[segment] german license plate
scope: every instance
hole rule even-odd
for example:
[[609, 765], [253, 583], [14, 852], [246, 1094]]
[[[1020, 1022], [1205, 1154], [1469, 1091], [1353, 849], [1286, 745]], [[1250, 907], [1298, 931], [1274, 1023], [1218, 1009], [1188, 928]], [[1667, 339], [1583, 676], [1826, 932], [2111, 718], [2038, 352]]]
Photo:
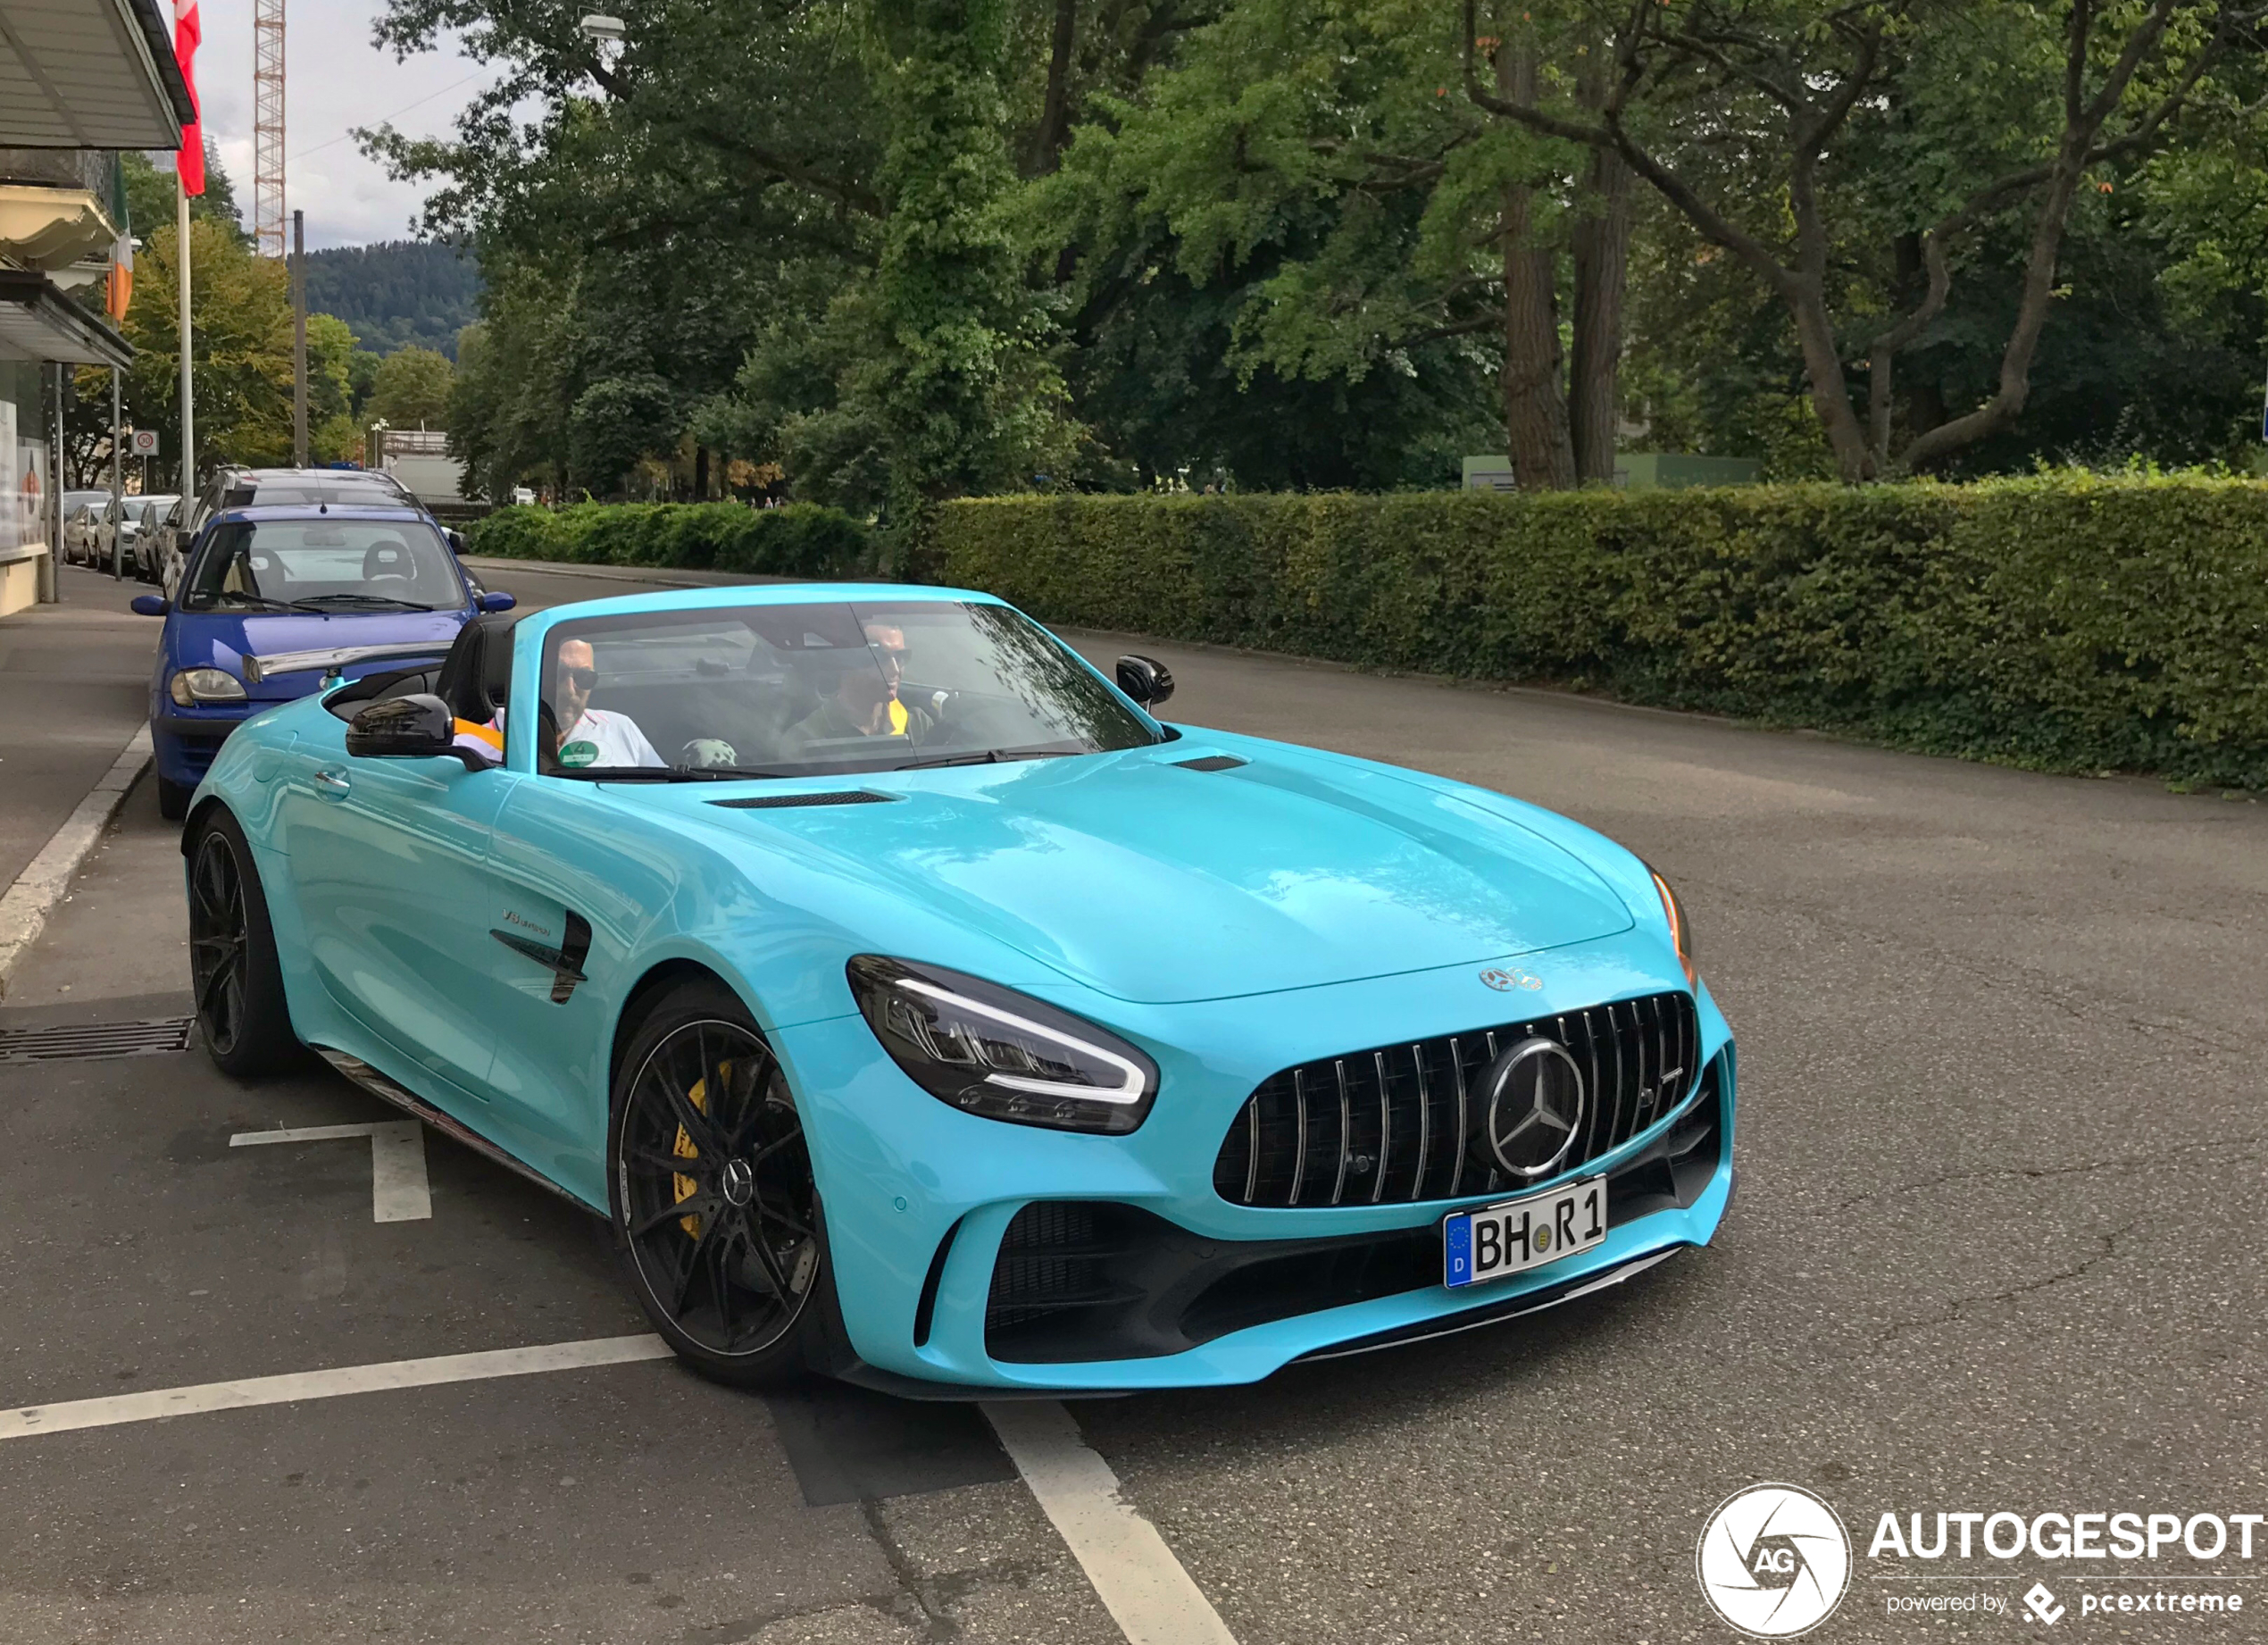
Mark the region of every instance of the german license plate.
[[1607, 1232], [1606, 1181], [1602, 1175], [1472, 1211], [1453, 1214], [1443, 1219], [1444, 1285], [1455, 1289], [1497, 1281], [1581, 1253], [1604, 1242]]

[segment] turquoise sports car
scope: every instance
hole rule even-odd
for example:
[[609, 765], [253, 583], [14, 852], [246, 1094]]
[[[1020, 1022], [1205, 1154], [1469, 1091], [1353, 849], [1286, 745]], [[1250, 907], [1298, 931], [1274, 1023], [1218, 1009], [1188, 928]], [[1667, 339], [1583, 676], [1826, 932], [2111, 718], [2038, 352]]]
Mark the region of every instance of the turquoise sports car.
[[313, 1050], [365, 1089], [611, 1221], [627, 1280], [659, 1332], [702, 1373], [749, 1385], [818, 1371], [912, 1395], [1250, 1382], [1286, 1365], [1459, 1331], [1592, 1292], [1711, 1238], [1731, 1194], [1735, 1055], [1672, 889], [1635, 856], [1585, 828], [1503, 795], [1360, 759], [1159, 721], [1172, 680], [1153, 659], [1123, 657], [1113, 681], [1014, 608], [984, 594], [912, 587], [801, 584], [629, 597], [469, 622], [441, 664], [364, 676], [259, 714], [228, 740], [194, 797], [184, 844], [200, 1031], [221, 1069], [247, 1075]]

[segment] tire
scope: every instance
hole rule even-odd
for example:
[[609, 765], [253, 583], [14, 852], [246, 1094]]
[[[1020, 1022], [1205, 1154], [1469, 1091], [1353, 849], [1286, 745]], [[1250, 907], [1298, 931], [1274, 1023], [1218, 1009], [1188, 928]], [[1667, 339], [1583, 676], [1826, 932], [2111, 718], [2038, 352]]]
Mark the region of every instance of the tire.
[[160, 775], [156, 779], [157, 801], [161, 817], [168, 822], [181, 822], [187, 815], [189, 803], [195, 790], [192, 787], [172, 781]]
[[240, 1078], [277, 1072], [298, 1061], [300, 1048], [291, 1028], [263, 889], [241, 828], [225, 808], [210, 810], [190, 845], [188, 889], [191, 962], [198, 1032], [209, 1056], [223, 1073]]
[[608, 1180], [614, 1248], [631, 1290], [660, 1335], [700, 1375], [738, 1388], [779, 1388], [805, 1381], [830, 1362], [828, 1345], [841, 1334], [831, 1269], [810, 1158], [793, 1094], [760, 1029], [735, 995], [711, 978], [670, 988], [646, 1010], [616, 1074], [610, 1106]]

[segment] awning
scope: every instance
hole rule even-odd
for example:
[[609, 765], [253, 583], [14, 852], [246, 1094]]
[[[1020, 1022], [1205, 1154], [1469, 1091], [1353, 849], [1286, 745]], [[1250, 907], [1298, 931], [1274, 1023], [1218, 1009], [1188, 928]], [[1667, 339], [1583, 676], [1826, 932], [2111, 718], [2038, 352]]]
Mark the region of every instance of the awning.
[[6, 0], [0, 6], [0, 146], [159, 150], [179, 148], [181, 125], [194, 117], [189, 97], [172, 54], [171, 21], [155, 0]]
[[0, 355], [74, 364], [122, 367], [130, 363], [134, 350], [119, 333], [66, 297], [44, 275], [0, 268]]

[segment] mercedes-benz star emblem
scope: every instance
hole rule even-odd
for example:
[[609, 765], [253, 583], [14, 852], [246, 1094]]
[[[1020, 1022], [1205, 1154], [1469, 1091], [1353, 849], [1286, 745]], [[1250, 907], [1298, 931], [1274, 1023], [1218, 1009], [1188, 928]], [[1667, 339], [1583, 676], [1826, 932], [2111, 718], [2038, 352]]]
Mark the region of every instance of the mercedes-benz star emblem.
[[1486, 1148], [1498, 1167], [1517, 1180], [1533, 1181], [1557, 1170], [1573, 1147], [1584, 1115], [1585, 1094], [1581, 1074], [1572, 1056], [1555, 1040], [1534, 1036], [1506, 1049], [1482, 1077]]
[[721, 1173], [721, 1187], [726, 1201], [736, 1207], [747, 1206], [754, 1195], [755, 1184], [754, 1173], [746, 1161], [736, 1158], [728, 1162]]

